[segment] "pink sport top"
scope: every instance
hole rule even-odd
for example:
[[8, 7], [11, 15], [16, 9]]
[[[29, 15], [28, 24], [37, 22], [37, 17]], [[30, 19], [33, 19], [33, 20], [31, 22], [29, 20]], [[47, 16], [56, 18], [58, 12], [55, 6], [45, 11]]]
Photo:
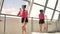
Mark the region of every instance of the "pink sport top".
[[39, 19], [44, 19], [44, 14], [42, 13], [39, 14]]
[[20, 10], [17, 16], [19, 16], [23, 18], [27, 18], [28, 12], [27, 10]]
[[22, 15], [23, 18], [27, 18], [28, 14], [28, 11], [27, 10], [23, 10]]
[[28, 15], [28, 11], [26, 10], [20, 10], [17, 16], [20, 16], [25, 19], [23, 20], [25, 21]]

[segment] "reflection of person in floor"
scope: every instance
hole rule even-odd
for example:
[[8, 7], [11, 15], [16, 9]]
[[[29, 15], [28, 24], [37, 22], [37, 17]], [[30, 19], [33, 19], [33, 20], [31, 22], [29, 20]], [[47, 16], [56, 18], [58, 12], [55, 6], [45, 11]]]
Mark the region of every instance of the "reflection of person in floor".
[[[20, 14], [21, 17], [22, 17], [21, 22], [23, 23], [22, 28], [22, 34], [26, 34], [26, 24], [28, 21], [28, 11], [26, 9], [26, 5], [22, 5], [22, 11], [20, 8], [20, 12], [19, 11], [18, 16]], [[21, 14], [19, 13], [23, 13]]]
[[40, 29], [40, 33], [42, 33], [42, 25], [44, 28], [44, 32], [46, 32], [46, 25], [44, 19], [44, 15], [43, 10], [40, 10], [39, 19], [39, 23]]

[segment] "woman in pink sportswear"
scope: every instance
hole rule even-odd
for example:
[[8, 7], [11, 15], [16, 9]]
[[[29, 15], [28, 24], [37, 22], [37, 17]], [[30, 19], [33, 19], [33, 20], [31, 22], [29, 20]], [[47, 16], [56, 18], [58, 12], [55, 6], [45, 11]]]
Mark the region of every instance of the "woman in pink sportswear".
[[[22, 34], [26, 34], [26, 24], [28, 23], [28, 11], [26, 10], [26, 5], [22, 5], [22, 10], [20, 9], [20, 12], [18, 13], [18, 16], [21, 16], [22, 18], [21, 18], [21, 22], [23, 25], [22, 25]], [[21, 14], [20, 14], [21, 13]]]
[[44, 32], [46, 32], [46, 27], [45, 20], [44, 16], [45, 17], [42, 9], [41, 11], [40, 9], [39, 20], [40, 31], [42, 34], [42, 25], [44, 28]]

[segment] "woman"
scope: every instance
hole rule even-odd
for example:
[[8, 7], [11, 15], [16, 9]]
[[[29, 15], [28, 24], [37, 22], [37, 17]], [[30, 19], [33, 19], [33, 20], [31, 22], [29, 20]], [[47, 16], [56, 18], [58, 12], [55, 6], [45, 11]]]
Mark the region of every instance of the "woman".
[[20, 15], [22, 17], [21, 21], [23, 25], [22, 26], [22, 34], [26, 34], [26, 24], [28, 21], [28, 11], [26, 9], [26, 5], [22, 5], [22, 11], [21, 8], [19, 14], [18, 12], [18, 17]]
[[40, 31], [42, 34], [42, 25], [44, 28], [44, 32], [46, 32], [46, 25], [44, 19], [44, 15], [43, 10], [40, 10], [39, 19], [39, 21]]

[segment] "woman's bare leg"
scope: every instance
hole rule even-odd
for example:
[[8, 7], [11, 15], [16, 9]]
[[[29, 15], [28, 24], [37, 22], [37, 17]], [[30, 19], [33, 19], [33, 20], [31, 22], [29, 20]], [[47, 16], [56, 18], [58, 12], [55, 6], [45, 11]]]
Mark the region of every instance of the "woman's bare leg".
[[26, 23], [24, 23], [24, 34], [26, 34]]
[[22, 34], [24, 34], [24, 22], [22, 25]]
[[45, 34], [47, 32], [46, 28], [46, 24], [45, 23], [43, 24], [44, 30]]
[[24, 34], [24, 26], [22, 26], [22, 34]]
[[24, 23], [22, 27], [22, 34], [26, 34], [26, 23]]
[[42, 24], [39, 24], [40, 28], [40, 33], [42, 33]]

